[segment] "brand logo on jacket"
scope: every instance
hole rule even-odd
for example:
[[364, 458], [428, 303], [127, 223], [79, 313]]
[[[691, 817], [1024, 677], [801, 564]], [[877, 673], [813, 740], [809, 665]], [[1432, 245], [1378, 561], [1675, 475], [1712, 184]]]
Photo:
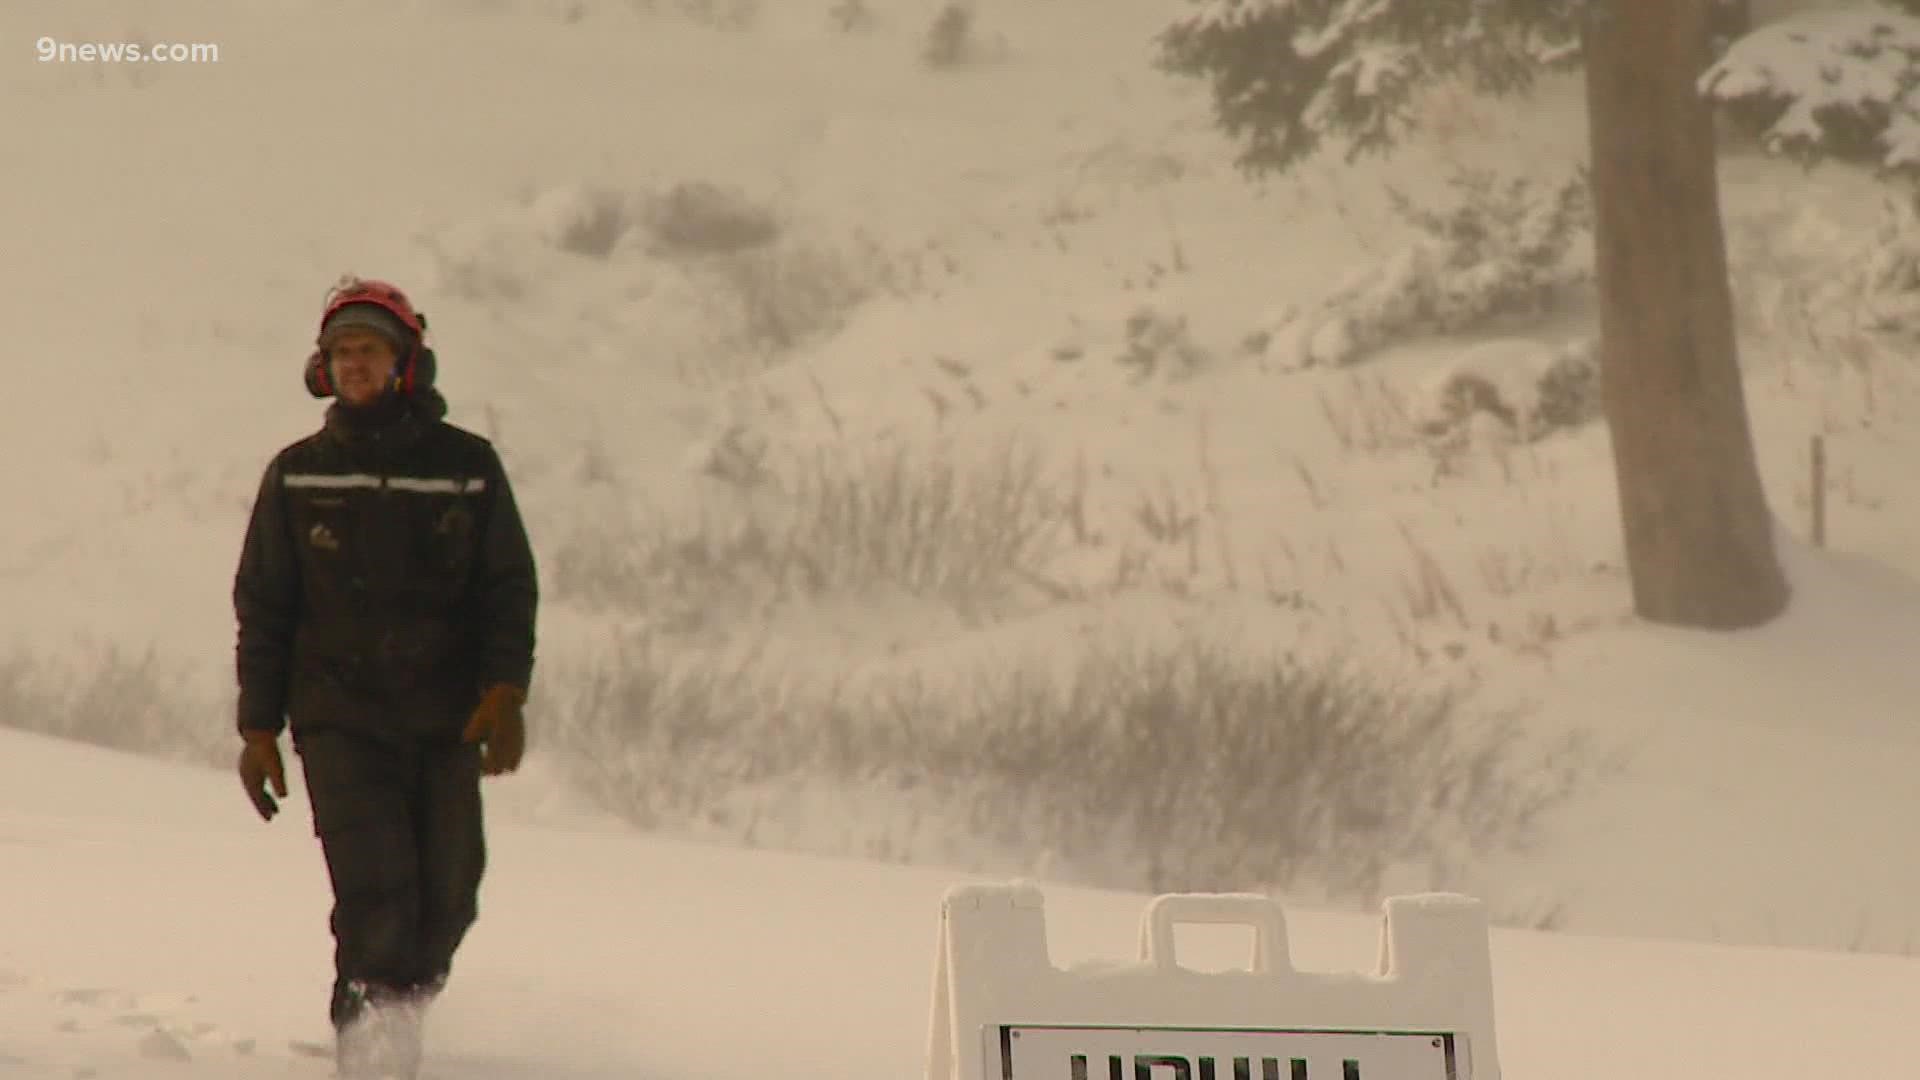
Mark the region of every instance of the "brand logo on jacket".
[[331, 530], [323, 523], [316, 523], [309, 531], [309, 542], [314, 548], [330, 552], [338, 552], [340, 548], [339, 540]]
[[455, 505], [448, 508], [435, 522], [435, 532], [441, 536], [465, 537], [472, 531], [473, 517], [472, 513], [462, 506]]

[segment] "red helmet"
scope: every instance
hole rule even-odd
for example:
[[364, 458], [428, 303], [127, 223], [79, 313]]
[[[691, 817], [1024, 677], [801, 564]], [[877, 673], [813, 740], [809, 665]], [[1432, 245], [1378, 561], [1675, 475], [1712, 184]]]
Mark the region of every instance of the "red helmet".
[[[425, 315], [417, 310], [401, 289], [389, 282], [347, 275], [338, 281], [329, 292], [320, 318], [316, 341], [330, 319], [343, 307], [357, 303], [374, 304], [395, 316], [411, 333], [412, 338], [396, 366], [395, 387], [405, 394], [432, 382], [435, 364], [432, 350], [425, 345], [427, 322]], [[315, 397], [331, 396], [335, 392], [324, 351], [316, 346], [306, 365], [305, 383]]]
[[398, 287], [381, 280], [359, 278], [349, 276], [337, 283], [329, 293], [320, 321], [322, 330], [330, 318], [344, 306], [354, 303], [370, 303], [380, 306], [394, 315], [418, 337], [424, 335], [427, 326], [424, 316], [415, 310], [410, 301]]

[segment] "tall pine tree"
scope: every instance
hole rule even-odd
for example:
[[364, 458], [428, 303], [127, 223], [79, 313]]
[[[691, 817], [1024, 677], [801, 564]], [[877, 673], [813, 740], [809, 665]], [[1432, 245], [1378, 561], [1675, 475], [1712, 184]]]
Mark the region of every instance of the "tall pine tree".
[[1784, 610], [1790, 593], [1775, 553], [1770, 515], [1757, 467], [1735, 343], [1710, 107], [1695, 85], [1710, 63], [1710, 10], [1719, 0], [1202, 0], [1194, 14], [1168, 28], [1160, 41], [1163, 68], [1210, 81], [1217, 120], [1242, 145], [1238, 163], [1249, 172], [1284, 172], [1330, 139], [1345, 141], [1349, 158], [1390, 147], [1406, 133], [1410, 105], [1421, 87], [1455, 76], [1493, 96], [1524, 92], [1542, 70], [1585, 63], [1600, 316], [1602, 386], [1635, 610], [1648, 621], [1696, 628], [1735, 629], [1764, 624]]

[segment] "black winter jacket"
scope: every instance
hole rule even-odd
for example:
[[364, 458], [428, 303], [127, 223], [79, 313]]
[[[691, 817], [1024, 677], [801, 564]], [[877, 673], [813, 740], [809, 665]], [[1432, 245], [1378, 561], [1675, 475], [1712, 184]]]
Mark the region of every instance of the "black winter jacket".
[[362, 411], [331, 405], [323, 430], [280, 451], [265, 469], [234, 580], [239, 729], [278, 732], [290, 726], [296, 742], [305, 731], [336, 727], [389, 737], [455, 738], [485, 687], [498, 683], [530, 688], [538, 589], [531, 548], [500, 458], [488, 440], [443, 422], [444, 402], [430, 389], [424, 397], [394, 397]]

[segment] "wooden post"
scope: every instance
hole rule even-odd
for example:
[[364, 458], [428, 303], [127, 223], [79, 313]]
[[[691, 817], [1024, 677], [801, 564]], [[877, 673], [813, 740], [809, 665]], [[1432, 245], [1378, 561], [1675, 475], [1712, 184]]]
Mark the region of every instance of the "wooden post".
[[1826, 541], [1826, 459], [1823, 435], [1814, 434], [1811, 444], [1811, 489], [1812, 541], [1815, 546], [1824, 548]]

